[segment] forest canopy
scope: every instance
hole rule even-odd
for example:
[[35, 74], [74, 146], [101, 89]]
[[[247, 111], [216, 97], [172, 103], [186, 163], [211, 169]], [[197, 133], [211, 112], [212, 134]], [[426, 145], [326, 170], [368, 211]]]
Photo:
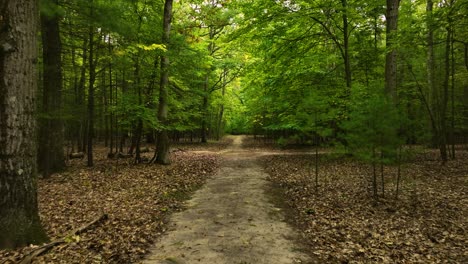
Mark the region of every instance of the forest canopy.
[[[463, 141], [467, 131], [468, 96], [467, 19], [467, 1], [387, 1], [387, 6], [379, 1], [218, 1], [175, 1], [169, 43], [163, 42], [162, 22], [163, 6], [160, 1], [60, 1], [42, 0], [41, 5], [42, 17], [57, 18], [60, 31], [63, 83], [61, 105], [55, 112], [41, 111], [41, 119], [59, 118], [65, 126], [65, 143], [75, 152], [85, 151], [87, 138], [92, 137], [109, 145], [109, 153], [123, 152], [122, 146], [127, 137], [131, 142], [130, 153], [144, 135], [152, 143], [154, 131], [168, 131], [173, 141], [183, 138], [198, 139], [205, 143], [208, 138], [218, 139], [225, 133], [252, 133], [287, 140], [306, 142], [319, 133], [321, 142], [347, 142], [350, 127], [368, 127], [363, 123], [373, 119], [376, 127], [384, 126], [390, 115], [398, 115], [398, 122], [392, 124], [402, 143], [426, 144], [441, 148], [443, 158], [447, 160], [445, 146]], [[157, 117], [162, 70], [160, 59], [163, 55], [170, 58], [168, 86], [168, 117], [163, 123]], [[382, 109], [381, 96], [393, 97], [394, 109]], [[95, 119], [94, 131], [88, 131], [89, 119]], [[392, 4], [396, 5], [396, 16], [388, 11]], [[91, 98], [94, 104], [92, 117], [89, 112]], [[395, 21], [391, 31], [388, 17]], [[90, 98], [90, 85], [95, 90]], [[365, 116], [376, 112], [376, 117]]]

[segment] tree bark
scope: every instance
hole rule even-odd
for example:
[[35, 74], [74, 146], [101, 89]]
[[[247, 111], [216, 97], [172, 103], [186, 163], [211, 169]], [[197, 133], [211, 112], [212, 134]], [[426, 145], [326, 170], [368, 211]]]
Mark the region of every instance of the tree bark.
[[[59, 16], [56, 14], [49, 16], [42, 14], [41, 21], [43, 56], [43, 96], [42, 113], [43, 117], [40, 120], [38, 157], [38, 168], [44, 177], [63, 169], [65, 165], [64, 151], [63, 148], [64, 143], [63, 130], [63, 125], [60, 114], [61, 107], [62, 87], [62, 72], [61, 49], [61, 44], [59, 26]], [[55, 6], [58, 1], [54, 0]]]
[[[89, 79], [88, 94], [87, 129], [87, 134], [86, 138], [87, 146], [87, 166], [91, 168], [94, 164], [93, 157], [93, 148], [94, 126], [94, 87], [96, 76], [96, 66], [94, 56], [95, 51], [94, 48], [94, 28], [92, 24], [89, 27], [89, 66]], [[91, 0], [90, 5], [91, 3], [90, 10], [90, 16], [92, 19], [94, 14], [93, 9], [93, 1]]]
[[[430, 107], [429, 110], [433, 113], [437, 113], [438, 109], [438, 92], [436, 88], [435, 81], [435, 72], [434, 49], [434, 38], [433, 13], [433, 0], [427, 0], [426, 5], [426, 10], [427, 20], [426, 22], [428, 30], [427, 37], [427, 43], [428, 47], [427, 54], [427, 80], [429, 92], [429, 103]], [[432, 140], [432, 144], [434, 147], [438, 146], [439, 128], [438, 130], [437, 124], [432, 124], [433, 131]]]
[[344, 56], [343, 56], [345, 67], [345, 75], [346, 87], [349, 89], [346, 91], [350, 92], [350, 90], [352, 83], [352, 79], [351, 74], [352, 74], [349, 55], [349, 25], [347, 13], [347, 0], [341, 0], [343, 11], [342, 17], [343, 23], [343, 42]]
[[[168, 95], [169, 73], [169, 69], [170, 63], [168, 55], [164, 54], [161, 58], [161, 68], [160, 91], [159, 97], [158, 118], [159, 122], [164, 126], [166, 125], [168, 112]], [[156, 156], [156, 162], [165, 165], [170, 164], [169, 149], [169, 140], [166, 127], [163, 127], [159, 132], [157, 137]], [[171, 25], [173, 0], [165, 0], [164, 10], [162, 43], [168, 47], [169, 45]]]
[[201, 134], [201, 143], [207, 143], [207, 131], [208, 107], [208, 101], [209, 93], [208, 89], [209, 79], [209, 72], [205, 77], [204, 87], [203, 89], [202, 108], [202, 115]]
[[450, 48], [452, 32], [449, 26], [446, 30], [447, 32], [445, 47], [445, 56], [444, 60], [445, 68], [445, 73], [444, 77], [442, 97], [440, 113], [440, 123], [439, 144], [439, 148], [441, 156], [442, 162], [444, 163], [448, 160], [447, 145], [447, 125], [446, 120], [447, 114], [447, 110], [449, 91], [450, 67]]
[[386, 43], [387, 51], [386, 55], [385, 74], [385, 91], [392, 99], [395, 103], [397, 100], [397, 63], [396, 38], [398, 19], [399, 8], [400, 0], [387, 0], [386, 17]]
[[36, 176], [37, 165], [36, 132], [36, 122], [34, 114], [36, 107], [37, 77], [36, 67], [37, 61], [37, 45], [38, 13], [37, 2], [32, 0], [17, 0], [13, 1], [1, 1], [0, 6], [0, 248], [12, 248], [32, 243], [38, 244], [46, 240], [46, 236], [41, 226], [38, 214]]

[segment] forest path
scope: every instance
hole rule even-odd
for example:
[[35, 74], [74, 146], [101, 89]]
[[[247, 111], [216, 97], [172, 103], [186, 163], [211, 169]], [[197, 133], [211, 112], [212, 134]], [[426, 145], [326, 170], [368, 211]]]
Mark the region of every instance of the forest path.
[[154, 246], [144, 263], [170, 263], [239, 264], [308, 263], [309, 259], [296, 242], [299, 236], [297, 232], [285, 222], [285, 216], [281, 209], [275, 206], [268, 192], [270, 186], [266, 179], [266, 174], [255, 159], [262, 155], [250, 150], [242, 149], [243, 136], [235, 136], [233, 143], [227, 150], [220, 152], [224, 159], [217, 174], [193, 195], [192, 199], [186, 202], [186, 210], [176, 213], [171, 217], [168, 230]]

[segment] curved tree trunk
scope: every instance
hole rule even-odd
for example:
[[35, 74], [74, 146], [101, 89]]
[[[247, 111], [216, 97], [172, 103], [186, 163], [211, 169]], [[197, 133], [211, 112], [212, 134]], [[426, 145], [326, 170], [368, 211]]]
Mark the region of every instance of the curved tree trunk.
[[[161, 72], [160, 91], [159, 98], [158, 119], [162, 125], [166, 125], [168, 110], [168, 94], [169, 72], [169, 67], [170, 63], [167, 54], [164, 54], [161, 58]], [[166, 128], [163, 128], [158, 134], [157, 138], [156, 155], [156, 162], [162, 164], [170, 164], [169, 149], [169, 140]], [[163, 29], [162, 43], [168, 46], [169, 44], [171, 26], [172, 14], [172, 10], [173, 0], [166, 0], [164, 8]]]
[[36, 107], [35, 103], [37, 87], [36, 65], [37, 61], [37, 30], [38, 15], [37, 2], [32, 0], [0, 1], [0, 248], [16, 247], [32, 243], [37, 244], [47, 239], [41, 226], [38, 213], [36, 186], [36, 122], [34, 114]]

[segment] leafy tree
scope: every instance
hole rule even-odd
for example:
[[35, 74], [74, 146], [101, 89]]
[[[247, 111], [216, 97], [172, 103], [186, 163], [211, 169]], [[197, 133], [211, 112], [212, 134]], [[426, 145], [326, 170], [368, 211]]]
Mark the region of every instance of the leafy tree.
[[[396, 153], [402, 141], [398, 132], [403, 124], [402, 115], [398, 111], [391, 98], [383, 94], [379, 89], [369, 91], [363, 90], [358, 90], [353, 94], [351, 107], [350, 118], [343, 123], [348, 150], [352, 155], [366, 162], [371, 163], [373, 168], [372, 183], [374, 197], [378, 198], [377, 174], [376, 170], [377, 164], [387, 164], [396, 163], [398, 156]], [[381, 188], [383, 197], [385, 190], [383, 172], [382, 170]]]

